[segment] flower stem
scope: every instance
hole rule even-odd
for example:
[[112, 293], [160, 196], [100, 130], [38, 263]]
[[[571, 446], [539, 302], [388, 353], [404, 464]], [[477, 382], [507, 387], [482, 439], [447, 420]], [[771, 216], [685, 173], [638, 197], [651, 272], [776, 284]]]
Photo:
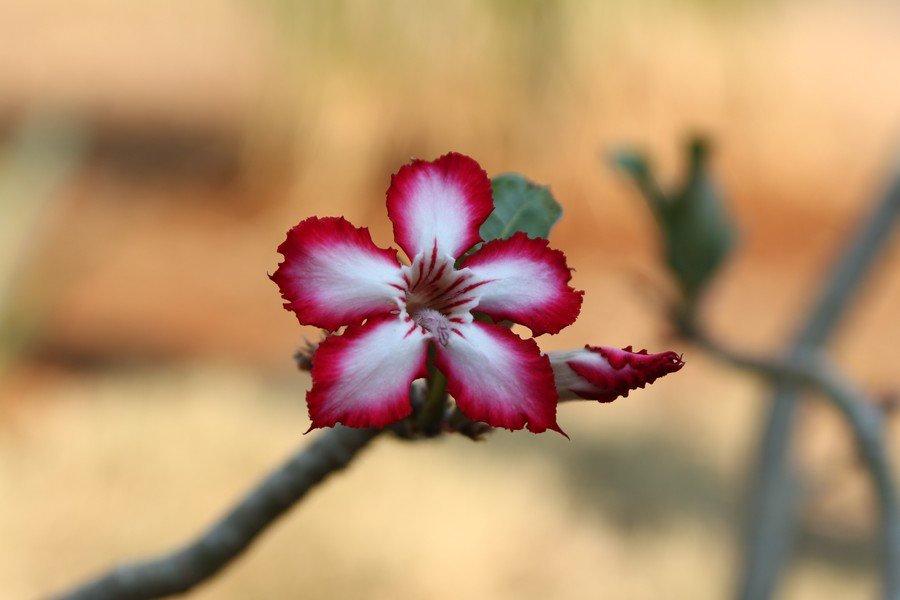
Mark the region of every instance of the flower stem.
[[446, 377], [434, 366], [434, 351], [430, 348], [428, 359], [428, 388], [425, 401], [416, 418], [416, 425], [418, 430], [427, 435], [435, 435], [440, 432], [440, 427], [447, 404]]

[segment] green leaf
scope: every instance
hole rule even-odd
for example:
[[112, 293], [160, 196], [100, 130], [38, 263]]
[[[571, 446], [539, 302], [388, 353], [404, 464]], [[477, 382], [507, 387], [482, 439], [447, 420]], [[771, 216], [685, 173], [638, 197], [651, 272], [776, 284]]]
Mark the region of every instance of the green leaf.
[[634, 151], [622, 150], [614, 154], [612, 158], [612, 164], [630, 176], [637, 186], [653, 212], [654, 216], [659, 220], [661, 226], [665, 226], [669, 205], [664, 193], [660, 189], [653, 175], [647, 158], [643, 155]]
[[679, 276], [683, 288], [689, 299], [695, 300], [714, 277], [732, 253], [737, 235], [723, 195], [713, 179], [708, 166], [709, 150], [707, 142], [699, 137], [689, 141], [686, 148], [688, 163], [687, 175], [682, 187], [671, 194], [671, 206], [668, 216], [669, 244], [669, 262], [671, 267]]
[[684, 313], [689, 314], [696, 310], [699, 298], [725, 263], [733, 250], [737, 236], [734, 224], [728, 211], [726, 200], [714, 181], [708, 165], [709, 149], [705, 139], [693, 138], [686, 146], [687, 166], [683, 184], [678, 188], [664, 191], [657, 184], [649, 164], [643, 155], [633, 152], [621, 152], [614, 157], [614, 164], [632, 178], [656, 217], [662, 237], [664, 255], [670, 271], [682, 290]]
[[534, 238], [547, 238], [553, 225], [558, 221], [562, 213], [562, 208], [553, 197], [547, 187], [538, 185], [516, 173], [508, 173], [495, 176], [492, 180], [494, 210], [480, 228], [480, 234], [485, 241], [508, 238], [519, 230]]

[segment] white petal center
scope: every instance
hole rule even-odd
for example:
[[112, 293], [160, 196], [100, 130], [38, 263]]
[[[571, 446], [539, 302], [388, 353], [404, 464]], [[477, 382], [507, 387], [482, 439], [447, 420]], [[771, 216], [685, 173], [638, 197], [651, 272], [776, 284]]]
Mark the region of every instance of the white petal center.
[[402, 318], [410, 320], [427, 332], [440, 344], [446, 346], [455, 327], [472, 322], [472, 311], [478, 304], [480, 296], [478, 290], [482, 284], [469, 269], [455, 270], [453, 257], [439, 254], [435, 245], [430, 252], [420, 252], [414, 259], [411, 265], [401, 269], [404, 288], [398, 302]]

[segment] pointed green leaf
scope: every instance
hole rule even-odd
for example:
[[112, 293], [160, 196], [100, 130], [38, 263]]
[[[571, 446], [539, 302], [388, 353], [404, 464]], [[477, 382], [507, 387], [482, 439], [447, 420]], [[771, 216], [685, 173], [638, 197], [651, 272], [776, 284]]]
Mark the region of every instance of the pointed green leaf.
[[561, 207], [555, 200], [547, 187], [538, 185], [515, 173], [496, 175], [492, 180], [494, 210], [480, 228], [480, 234], [485, 241], [508, 238], [518, 231], [524, 232], [532, 238], [547, 238], [553, 225], [557, 222], [562, 213]]
[[669, 217], [669, 264], [680, 278], [682, 286], [689, 298], [696, 298], [702, 291], [731, 254], [737, 237], [735, 228], [722, 193], [711, 176], [708, 163], [709, 149], [704, 139], [696, 138], [689, 141], [686, 150], [688, 158], [688, 172], [682, 188], [673, 192]]
[[655, 217], [660, 221], [660, 225], [664, 227], [668, 214], [669, 204], [663, 192], [659, 189], [649, 164], [645, 156], [633, 151], [622, 150], [615, 153], [612, 157], [612, 164], [632, 178], [652, 210]]
[[686, 148], [688, 163], [683, 185], [675, 189], [664, 191], [657, 185], [651, 167], [643, 155], [635, 152], [621, 152], [613, 157], [613, 163], [631, 177], [657, 218], [663, 243], [663, 251], [670, 270], [682, 290], [685, 313], [690, 313], [695, 310], [699, 298], [732, 252], [737, 236], [725, 199], [715, 182], [708, 165], [709, 147], [703, 138], [692, 138]]

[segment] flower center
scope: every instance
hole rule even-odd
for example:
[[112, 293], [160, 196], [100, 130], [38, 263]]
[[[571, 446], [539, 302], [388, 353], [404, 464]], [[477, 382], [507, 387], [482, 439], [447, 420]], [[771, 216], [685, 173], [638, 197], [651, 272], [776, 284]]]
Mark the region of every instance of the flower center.
[[432, 333], [434, 337], [441, 345], [446, 346], [449, 341], [449, 337], [451, 332], [451, 323], [447, 316], [434, 309], [423, 307], [416, 309], [412, 309], [410, 315], [415, 323], [424, 329]]
[[477, 306], [479, 299], [477, 289], [481, 284], [477, 282], [469, 269], [455, 270], [453, 258], [446, 256], [439, 256], [435, 247], [431, 252], [420, 252], [409, 267], [403, 267], [402, 276], [404, 284], [403, 295], [397, 300], [401, 310], [401, 317], [407, 318], [423, 329], [432, 334], [433, 338], [442, 345], [446, 346], [457, 325], [472, 322], [471, 310]]

